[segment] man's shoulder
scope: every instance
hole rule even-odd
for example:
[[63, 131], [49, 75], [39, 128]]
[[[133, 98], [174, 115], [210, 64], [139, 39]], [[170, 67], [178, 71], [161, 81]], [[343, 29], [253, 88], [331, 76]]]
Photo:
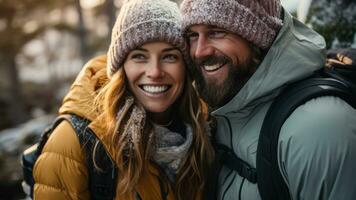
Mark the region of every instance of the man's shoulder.
[[[355, 143], [356, 139], [356, 110], [340, 98], [331, 96], [325, 96], [313, 99], [298, 107], [285, 122], [281, 130], [278, 145], [278, 163], [281, 172], [287, 183], [292, 196], [299, 199], [302, 195], [305, 199], [318, 199], [329, 196], [332, 199], [355, 199], [350, 197], [355, 194], [349, 192], [355, 190], [352, 186], [352, 173], [356, 166], [356, 147]], [[344, 195], [349, 196], [346, 198], [339, 198]], [[345, 195], [340, 191], [346, 191]]]
[[356, 129], [356, 110], [343, 100], [337, 97], [330, 96], [326, 96], [313, 99], [298, 107], [289, 117], [285, 122], [282, 127], [280, 134], [279, 142], [289, 143], [288, 147], [284, 146], [286, 148], [293, 147], [292, 151], [300, 148], [312, 150], [316, 148], [331, 148], [340, 145], [341, 143], [345, 144], [352, 141], [350, 139], [356, 139], [355, 131]]

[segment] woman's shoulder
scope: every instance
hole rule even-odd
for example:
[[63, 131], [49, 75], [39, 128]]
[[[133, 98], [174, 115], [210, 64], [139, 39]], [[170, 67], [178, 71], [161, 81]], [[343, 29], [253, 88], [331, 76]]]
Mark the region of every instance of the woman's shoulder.
[[[64, 169], [69, 170], [74, 170], [79, 167], [86, 168], [86, 160], [84, 152], [80, 144], [79, 139], [76, 134], [70, 123], [65, 120], [63, 120], [53, 131], [45, 145], [38, 159], [35, 164], [34, 169], [34, 176], [39, 173], [42, 174], [42, 170], [47, 172], [43, 174], [48, 174], [52, 172], [60, 172]], [[52, 170], [45, 170], [49, 168]]]
[[42, 154], [49, 153], [54, 153], [81, 162], [85, 160], [85, 157], [83, 149], [81, 147], [78, 136], [72, 126], [68, 121], [64, 120], [53, 130], [53, 131], [46, 144], [43, 149]]
[[33, 173], [35, 181], [35, 196], [40, 199], [40, 197], [55, 197], [61, 199], [68, 195], [72, 197], [76, 196], [79, 194], [86, 196], [88, 196], [87, 188], [88, 176], [85, 157], [84, 153], [79, 142], [79, 140], [75, 132], [70, 123], [64, 120], [55, 128], [48, 140], [41, 154], [35, 164]]

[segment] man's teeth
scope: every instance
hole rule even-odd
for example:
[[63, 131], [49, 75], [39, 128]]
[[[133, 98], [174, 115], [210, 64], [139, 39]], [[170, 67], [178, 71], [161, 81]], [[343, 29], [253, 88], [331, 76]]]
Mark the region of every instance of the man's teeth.
[[218, 65], [209, 65], [203, 66], [204, 70], [209, 71], [213, 71], [218, 69], [223, 65], [219, 64], [216, 64]]
[[158, 93], [165, 92], [168, 88], [168, 86], [151, 86], [145, 85], [142, 87], [144, 91], [151, 93]]

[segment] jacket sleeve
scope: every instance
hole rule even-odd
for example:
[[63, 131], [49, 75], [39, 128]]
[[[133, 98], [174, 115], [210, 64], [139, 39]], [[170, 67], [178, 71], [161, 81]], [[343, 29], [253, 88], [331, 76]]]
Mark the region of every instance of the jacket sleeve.
[[62, 121], [53, 132], [46, 144], [40, 156], [35, 164], [33, 173], [35, 181], [34, 192], [34, 199], [45, 199], [58, 200], [71, 199], [75, 200], [84, 199], [89, 199], [88, 182], [88, 174], [86, 164], [86, 160], [84, 152], [81, 148], [78, 137], [71, 126], [68, 121]]
[[314, 99], [296, 109], [286, 121], [283, 126], [280, 134], [278, 151], [279, 166], [289, 187], [291, 195], [294, 200], [300, 199], [315, 200], [337, 199], [352, 200], [356, 199], [356, 183], [354, 173], [356, 166], [356, 110], [344, 101], [336, 97], [327, 96]]

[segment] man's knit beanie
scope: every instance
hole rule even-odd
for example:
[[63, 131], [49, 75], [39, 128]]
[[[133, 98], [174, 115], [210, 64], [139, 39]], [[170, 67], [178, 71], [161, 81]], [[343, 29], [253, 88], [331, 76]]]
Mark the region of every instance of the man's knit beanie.
[[181, 25], [181, 17], [178, 5], [175, 3], [168, 0], [126, 0], [122, 6], [112, 31], [111, 42], [107, 55], [107, 60], [108, 76], [111, 77], [123, 64], [129, 52], [142, 45], [149, 42], [161, 41], [166, 42], [180, 49], [183, 54], [184, 59], [187, 60], [187, 50], [186, 44], [182, 36]]
[[181, 5], [181, 11], [183, 19], [183, 30], [185, 33], [190, 26], [199, 24], [210, 25], [225, 29], [242, 37], [251, 42], [261, 49], [268, 49], [271, 45], [279, 30], [283, 24], [281, 18], [281, 7], [280, 0], [184, 0]]

